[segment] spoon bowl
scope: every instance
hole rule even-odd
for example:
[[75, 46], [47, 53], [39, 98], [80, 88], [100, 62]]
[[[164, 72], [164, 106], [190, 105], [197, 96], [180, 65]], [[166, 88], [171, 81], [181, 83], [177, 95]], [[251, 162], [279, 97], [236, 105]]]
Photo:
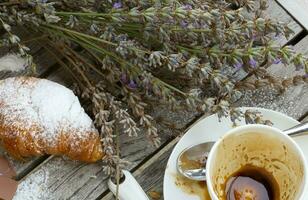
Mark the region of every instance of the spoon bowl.
[[207, 157], [211, 149], [215, 143], [216, 142], [205, 142], [207, 143], [203, 143], [189, 147], [183, 150], [180, 154], [177, 159], [177, 169], [181, 174], [187, 178], [198, 181], [204, 181], [206, 180], [205, 173], [206, 175], [205, 166]]

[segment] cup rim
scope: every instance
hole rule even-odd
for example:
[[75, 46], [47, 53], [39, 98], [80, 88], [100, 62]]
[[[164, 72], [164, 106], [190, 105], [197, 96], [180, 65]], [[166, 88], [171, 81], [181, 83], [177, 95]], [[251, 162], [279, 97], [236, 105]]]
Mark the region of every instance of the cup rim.
[[308, 168], [307, 162], [303, 152], [297, 143], [288, 135], [284, 133], [279, 129], [278, 128], [260, 124], [248, 124], [246, 125], [242, 125], [232, 129], [228, 131], [221, 137], [216, 141], [211, 150], [208, 156], [206, 163], [206, 178], [207, 176], [206, 182], [208, 191], [212, 200], [219, 200], [216, 193], [215, 193], [211, 178], [209, 169], [211, 164], [212, 164], [214, 152], [216, 151], [218, 147], [225, 138], [233, 134], [235, 134], [244, 130], [255, 129], [263, 129], [263, 130], [267, 129], [277, 133], [279, 136], [284, 138], [288, 140], [293, 146], [295, 150], [299, 155], [303, 164], [304, 172], [303, 184], [301, 190], [301, 192], [298, 198], [300, 200], [301, 200], [304, 194], [304, 193], [308, 187], [308, 172], [307, 168]]

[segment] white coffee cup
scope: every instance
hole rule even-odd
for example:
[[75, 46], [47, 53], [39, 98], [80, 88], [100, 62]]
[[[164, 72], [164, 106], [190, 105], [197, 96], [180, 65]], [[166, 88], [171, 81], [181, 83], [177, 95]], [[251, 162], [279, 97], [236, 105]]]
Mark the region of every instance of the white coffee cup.
[[292, 138], [280, 131], [279, 129], [263, 125], [245, 125], [233, 129], [228, 132], [215, 143], [209, 154], [206, 165], [207, 186], [212, 200], [222, 200], [226, 199], [225, 190], [226, 177], [230, 177], [235, 172], [245, 165], [253, 166], [264, 169], [268, 172], [272, 174], [278, 184], [280, 192], [279, 191], [280, 200], [304, 200], [304, 191], [308, 189], [308, 183], [307, 166], [304, 155], [299, 147]]

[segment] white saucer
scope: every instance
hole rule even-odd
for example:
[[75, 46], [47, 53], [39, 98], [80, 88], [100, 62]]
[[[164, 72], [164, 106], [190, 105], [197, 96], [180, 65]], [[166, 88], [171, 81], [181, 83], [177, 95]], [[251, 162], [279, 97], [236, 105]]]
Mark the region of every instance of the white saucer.
[[[205, 200], [207, 199], [202, 199], [197, 195], [188, 193], [178, 186], [176, 184], [176, 176], [177, 172], [176, 167], [176, 160], [180, 152], [186, 148], [193, 145], [209, 141], [215, 141], [225, 133], [232, 128], [232, 123], [229, 118], [222, 118], [220, 123], [218, 119], [217, 115], [212, 115], [203, 119], [202, 119], [190, 128], [180, 140], [177, 144], [173, 150], [168, 162], [165, 172], [164, 179], [164, 200]], [[278, 128], [282, 130], [289, 128], [298, 124], [299, 122], [294, 119], [283, 114], [278, 112], [266, 109], [258, 108], [246, 108], [240, 108], [244, 111], [248, 109], [260, 111], [263, 115], [265, 119], [270, 119], [274, 124], [273, 126]], [[299, 136], [293, 139], [299, 144], [303, 152], [306, 157], [306, 163], [308, 160], [308, 134], [303, 136]], [[303, 190], [306, 191], [304, 199], [308, 199], [308, 189]], [[246, 124], [242, 120], [239, 124]]]

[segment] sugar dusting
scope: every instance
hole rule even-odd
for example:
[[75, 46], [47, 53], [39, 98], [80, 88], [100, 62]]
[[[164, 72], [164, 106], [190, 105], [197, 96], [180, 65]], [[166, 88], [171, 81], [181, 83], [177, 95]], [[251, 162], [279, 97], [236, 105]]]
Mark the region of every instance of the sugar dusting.
[[41, 169], [32, 174], [32, 175], [28, 177], [18, 185], [18, 188], [13, 200], [37, 200], [50, 199], [49, 196], [50, 196], [50, 192], [47, 187], [48, 178], [49, 174], [48, 175], [48, 170]]
[[[62, 185], [70, 192], [75, 189], [76, 184], [65, 185], [69, 180], [75, 172], [74, 169], [79, 166], [86, 166], [84, 165], [80, 165], [80, 162], [72, 160], [65, 160], [68, 158], [62, 157], [54, 157], [38, 167], [37, 170], [28, 175], [19, 185], [16, 193], [13, 200], [52, 200], [67, 199], [68, 194], [63, 194], [58, 190], [63, 191], [65, 190], [59, 189]], [[61, 174], [61, 176], [57, 175]]]
[[18, 55], [14, 54], [8, 54], [0, 58], [0, 71], [9, 71], [16, 72], [20, 71], [25, 70], [26, 66], [27, 66], [26, 61], [26, 60]]
[[[79, 141], [86, 138], [88, 133], [96, 131], [93, 125], [92, 121], [81, 106], [77, 97], [73, 93], [72, 91], [61, 85], [49, 80], [25, 77], [15, 77], [6, 79], [0, 82], [0, 104], [1, 102], [0, 111], [1, 115], [5, 116], [4, 125], [12, 125], [18, 127], [22, 127], [29, 130], [29, 134], [34, 138], [38, 140], [43, 140], [45, 144], [52, 145], [50, 146], [56, 145], [59, 134], [63, 131], [72, 133], [70, 137], [75, 138]], [[35, 130], [31, 131], [34, 127], [38, 127], [40, 131]]]

